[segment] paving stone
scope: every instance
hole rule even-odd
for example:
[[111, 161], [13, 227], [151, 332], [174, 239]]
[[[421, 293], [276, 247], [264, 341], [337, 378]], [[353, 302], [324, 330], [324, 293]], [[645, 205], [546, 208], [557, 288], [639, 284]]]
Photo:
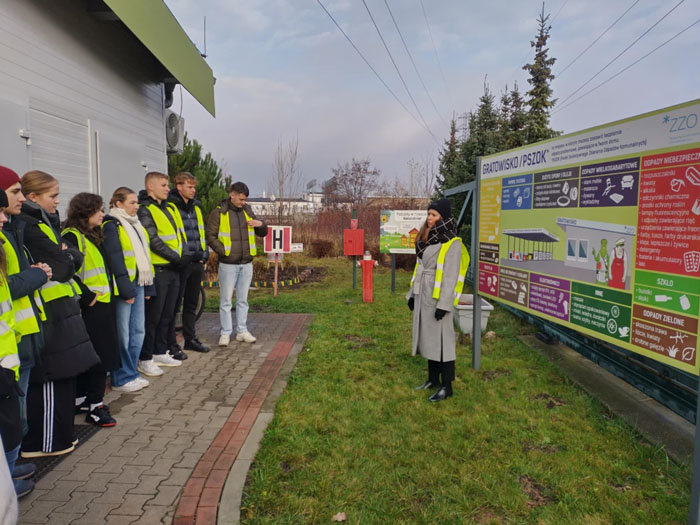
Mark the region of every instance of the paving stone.
[[100, 464], [80, 463], [75, 466], [72, 471], [68, 472], [62, 478], [62, 480], [71, 481], [88, 481], [92, 472], [101, 466]]
[[89, 478], [89, 482], [80, 487], [80, 491], [101, 493], [106, 491], [109, 483], [121, 474], [115, 473], [98, 473], [92, 472]]
[[34, 523], [48, 523], [49, 517], [56, 509], [64, 504], [64, 501], [56, 501], [36, 500], [27, 511], [22, 513], [21, 518], [21, 522]]
[[69, 500], [71, 493], [76, 489], [84, 485], [86, 481], [69, 481], [59, 480], [54, 483], [54, 487], [44, 495], [42, 497], [42, 501], [53, 501], [64, 502], [62, 504]]
[[188, 452], [183, 453], [182, 460], [175, 464], [176, 467], [186, 468], [193, 469], [201, 457], [203, 453], [195, 452]]
[[147, 495], [145, 494], [156, 495], [158, 492], [158, 488], [159, 484], [168, 478], [161, 476], [157, 476], [142, 474], [140, 477], [140, 482], [133, 488], [128, 491], [128, 494], [140, 494]]
[[102, 493], [92, 502], [99, 504], [116, 504], [121, 505], [124, 501], [124, 499], [128, 491], [136, 486], [136, 484], [130, 484], [110, 483], [107, 491]]
[[168, 506], [176, 504], [178, 496], [182, 493], [184, 484], [177, 486], [174, 485], [168, 486], [161, 484], [158, 488], [158, 494], [148, 503], [153, 505]]
[[193, 468], [181, 468], [173, 467], [170, 471], [171, 475], [163, 480], [161, 486], [174, 485], [181, 487], [184, 487], [193, 472]]
[[107, 525], [127, 525], [132, 523], [136, 521], [140, 518], [140, 514], [138, 515], [133, 515], [129, 516], [121, 515], [110, 514], [107, 518]]
[[99, 497], [99, 493], [93, 492], [81, 492], [76, 490], [72, 492], [69, 500], [63, 506], [56, 509], [57, 512], [85, 514], [88, 510], [88, 506], [95, 498]]
[[123, 503], [116, 509], [109, 514], [112, 515], [116, 515], [141, 516], [143, 512], [143, 507], [146, 501], [153, 499], [153, 495], [126, 494]]
[[81, 513], [70, 513], [56, 512], [52, 512], [50, 516], [50, 521], [51, 525], [68, 525], [81, 518], [82, 518], [83, 514]]

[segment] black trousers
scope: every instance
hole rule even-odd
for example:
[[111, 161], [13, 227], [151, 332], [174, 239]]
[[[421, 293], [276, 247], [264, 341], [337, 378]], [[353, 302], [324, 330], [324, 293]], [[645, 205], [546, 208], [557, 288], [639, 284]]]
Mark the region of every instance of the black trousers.
[[27, 410], [29, 430], [22, 443], [22, 452], [54, 452], [64, 450], [72, 446], [74, 427], [75, 394], [76, 390], [75, 377], [46, 383], [30, 383], [27, 399]]
[[76, 384], [76, 399], [85, 396], [89, 404], [97, 404], [102, 403], [106, 386], [107, 371], [101, 363], [99, 363], [77, 377]]
[[452, 394], [451, 382], [455, 379], [455, 361], [450, 361], [444, 362], [440, 361], [428, 360], [428, 370], [429, 376], [428, 380], [434, 385], [439, 385], [446, 388], [448, 394]]
[[154, 354], [165, 354], [168, 347], [168, 331], [175, 314], [180, 285], [180, 273], [172, 269], [155, 266], [154, 284], [156, 289], [156, 295], [145, 302], [145, 336], [139, 360], [151, 360]]
[[[175, 313], [182, 309], [183, 335], [186, 342], [190, 341], [196, 337], [195, 327], [197, 306], [198, 304], [201, 286], [204, 274], [204, 263], [194, 262], [189, 264], [187, 268], [180, 273], [180, 288]], [[175, 317], [173, 317], [168, 335], [168, 347], [176, 344]]]

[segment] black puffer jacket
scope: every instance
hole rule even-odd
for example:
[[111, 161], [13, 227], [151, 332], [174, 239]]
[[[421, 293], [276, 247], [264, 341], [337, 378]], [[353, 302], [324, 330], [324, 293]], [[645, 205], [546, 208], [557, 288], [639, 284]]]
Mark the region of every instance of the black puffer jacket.
[[[252, 261], [249, 244], [246, 219], [243, 210], [253, 219], [257, 219], [248, 203], [242, 208], [238, 208], [231, 203], [230, 199], [226, 199], [215, 209], [209, 214], [206, 220], [206, 243], [219, 255], [219, 262], [229, 264], [246, 264]], [[230, 227], [231, 253], [226, 257], [223, 245], [218, 239], [218, 233], [222, 214], [228, 213]], [[255, 234], [260, 237], [266, 237], [269, 227], [264, 223], [260, 226], [254, 228]]]
[[[30, 378], [31, 383], [42, 383], [74, 377], [87, 370], [99, 362], [85, 327], [78, 302], [77, 297], [63, 297], [44, 304], [47, 318], [43, 326], [45, 344], [41, 351], [41, 363], [34, 366]], [[62, 245], [54, 243], [40, 228], [39, 224], [43, 222], [41, 211], [24, 203], [18, 219], [24, 223], [24, 243], [32, 262], [43, 262], [51, 266], [53, 274], [52, 281], [67, 282], [81, 266], [83, 259], [79, 251], [72, 248], [62, 249]], [[58, 214], [50, 216], [52, 230], [57, 231], [59, 224]], [[60, 244], [60, 235], [56, 234]]]
[[201, 206], [201, 202], [196, 199], [191, 199], [186, 203], [175, 187], [169, 193], [168, 201], [174, 204], [179, 210], [183, 223], [188, 249], [192, 255], [192, 261], [205, 263], [209, 258], [208, 250], [202, 250], [200, 236], [200, 232], [197, 220], [196, 208], [198, 207], [204, 221], [204, 217]]
[[162, 265], [170, 269], [179, 270], [182, 263], [191, 261], [191, 255], [186, 246], [183, 246], [182, 256], [167, 246], [163, 240], [159, 237], [157, 228], [148, 206], [153, 204], [159, 207], [165, 214], [177, 232], [177, 226], [168, 209], [167, 201], [163, 201], [159, 204], [156, 200], [149, 196], [146, 190], [141, 190], [138, 197], [140, 206], [138, 212], [138, 216], [141, 223], [147, 231], [149, 235], [151, 252], [156, 254], [169, 261], [168, 265]]

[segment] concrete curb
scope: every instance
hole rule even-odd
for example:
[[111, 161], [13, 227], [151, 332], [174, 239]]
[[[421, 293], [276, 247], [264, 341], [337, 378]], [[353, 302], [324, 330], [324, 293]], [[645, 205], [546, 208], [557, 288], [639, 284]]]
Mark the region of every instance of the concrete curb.
[[534, 336], [520, 336], [519, 339], [554, 362], [566, 375], [587, 392], [598, 399], [615, 414], [637, 429], [644, 438], [658, 446], [663, 446], [666, 452], [671, 458], [680, 463], [690, 463], [693, 458], [695, 426], [634, 387], [581, 355], [569, 347], [561, 343], [549, 345], [542, 342]]

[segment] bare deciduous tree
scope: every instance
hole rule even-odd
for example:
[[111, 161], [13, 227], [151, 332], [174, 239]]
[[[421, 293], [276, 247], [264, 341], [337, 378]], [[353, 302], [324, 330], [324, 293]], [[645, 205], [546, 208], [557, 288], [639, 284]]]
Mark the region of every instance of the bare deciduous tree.
[[337, 168], [332, 169], [333, 175], [333, 182], [338, 191], [337, 192], [343, 200], [350, 202], [355, 206], [364, 202], [370, 194], [380, 188], [379, 179], [381, 172], [375, 168], [371, 168], [369, 159], [365, 159], [357, 160], [353, 158], [350, 163], [346, 162], [343, 166], [339, 163]]
[[422, 161], [418, 161], [412, 158], [407, 162], [409, 173], [409, 192], [411, 196], [417, 196], [429, 198], [432, 196], [435, 187], [437, 170], [432, 156], [426, 156]]
[[288, 203], [299, 191], [299, 187], [301, 180], [301, 170], [299, 166], [298, 143], [298, 135], [285, 144], [282, 140], [278, 142], [273, 161], [273, 172], [271, 180], [272, 191], [276, 194], [279, 201], [279, 206], [283, 213], [289, 213], [291, 209]]

